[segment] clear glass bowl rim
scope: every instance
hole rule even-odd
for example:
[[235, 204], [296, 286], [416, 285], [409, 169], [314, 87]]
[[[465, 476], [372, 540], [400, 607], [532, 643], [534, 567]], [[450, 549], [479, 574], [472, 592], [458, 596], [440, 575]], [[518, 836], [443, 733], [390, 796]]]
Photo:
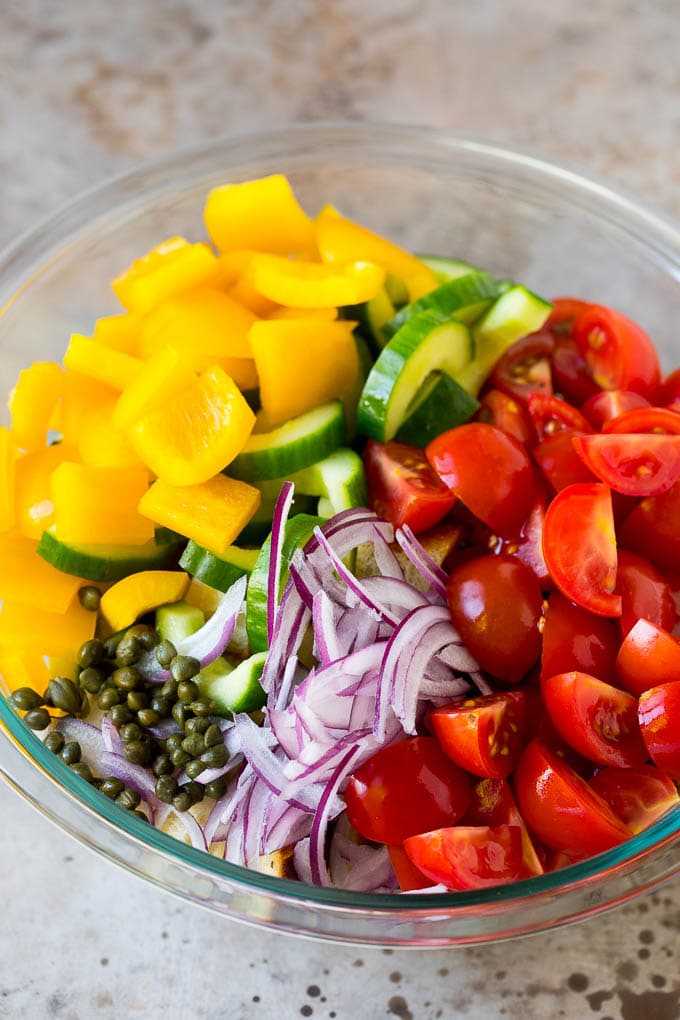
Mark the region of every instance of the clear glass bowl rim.
[[[99, 219], [104, 219], [137, 196], [138, 186], [172, 187], [182, 174], [186, 179], [197, 162], [217, 156], [272, 149], [286, 152], [297, 143], [355, 144], [359, 141], [369, 148], [387, 145], [403, 155], [422, 145], [530, 176], [545, 190], [568, 191], [575, 204], [624, 231], [643, 244], [652, 259], [680, 283], [680, 226], [661, 212], [588, 175], [521, 150], [438, 129], [393, 124], [322, 122], [230, 135], [164, 155], [94, 186], [21, 235], [0, 253], [0, 316], [51, 260], [51, 255]], [[494, 904], [499, 908], [526, 907], [529, 900], [601, 885], [613, 872], [629, 871], [656, 853], [680, 841], [680, 807], [675, 808], [648, 829], [616, 848], [559, 871], [488, 890], [439, 894], [379, 895], [310, 886], [241, 868], [187, 845], [150, 826], [98, 794], [51, 753], [0, 696], [0, 773], [14, 788], [58, 825], [61, 798], [67, 797], [81, 808], [82, 825], [62, 828], [102, 852], [103, 848], [92, 829], [99, 826], [104, 842], [109, 825], [121, 830], [131, 839], [198, 872], [226, 879], [241, 889], [303, 904], [358, 913], [426, 914], [430, 918]], [[39, 767], [34, 771], [51, 780], [51, 803], [39, 804], [25, 777], [13, 779], [12, 750], [19, 750]], [[614, 904], [606, 895], [593, 898], [593, 911]], [[672, 876], [674, 868], [659, 876], [659, 882]], [[124, 859], [112, 858], [124, 866], [131, 866]], [[621, 898], [636, 894], [634, 888]]]

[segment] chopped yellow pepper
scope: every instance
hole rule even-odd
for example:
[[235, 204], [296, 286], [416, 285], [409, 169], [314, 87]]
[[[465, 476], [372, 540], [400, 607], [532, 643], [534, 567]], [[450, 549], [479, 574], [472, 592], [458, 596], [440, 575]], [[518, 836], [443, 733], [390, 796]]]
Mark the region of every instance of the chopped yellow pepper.
[[219, 358], [219, 365], [227, 375], [231, 377], [238, 388], [243, 392], [257, 389], [259, 384], [256, 366], [252, 358], [247, 359], [243, 358]]
[[87, 583], [77, 577], [63, 573], [37, 555], [35, 542], [15, 533], [0, 535], [0, 599], [55, 613], [66, 613], [80, 588]]
[[48, 656], [73, 657], [82, 644], [94, 636], [97, 614], [84, 609], [76, 598], [66, 613], [55, 613], [33, 608], [29, 612], [23, 604], [5, 601], [0, 612], [0, 649], [15, 651], [34, 652], [38, 639], [41, 652]]
[[125, 271], [112, 281], [112, 287], [120, 302], [128, 311], [139, 314], [146, 314], [164, 300], [203, 285], [212, 283], [218, 276], [217, 258], [205, 243], [191, 244], [182, 238], [171, 238], [132, 263]]
[[359, 361], [352, 331], [354, 323], [346, 321], [327, 322], [309, 318], [297, 321], [271, 320], [255, 323], [251, 330], [250, 338], [260, 383], [260, 397], [264, 416], [271, 429], [334, 398], [345, 398], [355, 384], [359, 373]]
[[53, 427], [62, 433], [64, 441], [77, 443], [81, 436], [91, 407], [117, 396], [117, 390], [79, 372], [67, 369], [64, 374], [62, 400], [53, 421]]
[[437, 287], [439, 282], [434, 272], [426, 265], [404, 249], [366, 228], [342, 216], [332, 206], [326, 206], [316, 218], [316, 240], [323, 262], [342, 265], [361, 258], [376, 263], [405, 282], [411, 302]]
[[200, 376], [196, 382], [178, 393], [172, 402], [148, 413], [130, 429], [131, 439], [140, 457], [155, 475], [171, 485], [197, 485], [217, 474], [233, 460], [244, 446], [254, 426], [254, 415], [235, 383], [218, 365]]
[[215, 589], [194, 577], [192, 577], [189, 585], [183, 597], [188, 604], [202, 610], [206, 616], [210, 616], [214, 613], [218, 606], [221, 598], [221, 593]]
[[183, 486], [170, 485], [160, 479], [153, 484], [142, 499], [139, 506], [140, 512], [156, 523], [176, 531], [218, 554], [223, 553], [233, 542], [253, 516], [259, 505], [261, 497], [260, 491], [254, 487], [221, 474], [199, 485]]
[[165, 604], [175, 602], [182, 599], [189, 585], [189, 575], [180, 571], [148, 570], [132, 574], [113, 585], [101, 598], [101, 614], [114, 633], [133, 624], [140, 616]]
[[245, 249], [240, 249], [225, 254], [219, 257], [218, 261], [220, 265], [220, 285], [227, 288], [230, 297], [259, 317], [266, 316], [279, 306], [257, 291], [254, 285], [254, 275], [252, 263], [258, 252]]
[[125, 433], [115, 426], [113, 419], [114, 411], [118, 404], [118, 397], [112, 396], [91, 407], [83, 419], [83, 427], [78, 443], [80, 457], [84, 464], [94, 467], [115, 468], [142, 467], [141, 461]]
[[77, 459], [78, 451], [74, 445], [63, 442], [32, 453], [23, 455], [17, 459], [15, 471], [15, 525], [23, 536], [36, 541], [40, 539], [43, 531], [53, 523], [53, 506], [51, 500], [50, 478], [56, 467], [64, 461]]
[[117, 401], [112, 418], [113, 424], [116, 428], [125, 429], [149, 412], [167, 403], [181, 390], [195, 382], [196, 376], [191, 366], [189, 358], [174, 347], [166, 347], [150, 355], [138, 375], [123, 391]]
[[92, 338], [95, 342], [132, 356], [137, 356], [140, 331], [142, 327], [143, 317], [129, 313], [100, 317], [95, 324]]
[[[0, 687], [5, 695], [9, 695], [19, 688], [29, 687], [43, 695], [49, 682], [50, 674], [43, 656], [31, 651], [19, 651], [8, 648], [0, 648]], [[63, 675], [63, 673], [53, 673], [52, 675]]]
[[64, 365], [69, 369], [94, 379], [119, 391], [125, 388], [139, 373], [143, 364], [140, 359], [95, 342], [91, 338], [78, 334], [72, 334], [64, 359]]
[[51, 497], [54, 508], [55, 535], [60, 541], [81, 544], [118, 544], [141, 545], [154, 538], [154, 530], [151, 524], [136, 511], [139, 501], [147, 490], [149, 478], [146, 468], [113, 468], [93, 467], [64, 461], [51, 475]]
[[338, 315], [338, 311], [336, 307], [320, 308], [278, 307], [277, 307], [266, 316], [271, 320], [295, 320], [308, 318], [321, 319], [327, 321], [333, 321], [337, 319]]
[[12, 418], [12, 431], [17, 447], [28, 452], [40, 449], [46, 445], [48, 429], [63, 388], [64, 373], [60, 366], [51, 362], [37, 362], [20, 373], [17, 383], [10, 396], [9, 407]]
[[12, 434], [6, 427], [0, 427], [0, 533], [7, 531], [15, 524], [15, 501], [16, 451]]
[[374, 263], [353, 261], [340, 266], [333, 263], [316, 263], [264, 254], [253, 258], [251, 265], [255, 289], [265, 296], [285, 306], [306, 308], [329, 307], [358, 304], [370, 300], [381, 290], [385, 277], [385, 270]]
[[259, 251], [285, 254], [311, 249], [314, 242], [313, 223], [300, 206], [286, 177], [279, 173], [267, 177], [238, 184], [225, 185], [212, 190], [207, 199], [204, 214], [206, 228], [216, 247], [223, 252], [243, 248], [251, 248]]
[[205, 287], [179, 296], [164, 302], [148, 316], [141, 333], [140, 346], [141, 356], [147, 358], [161, 349], [172, 346], [190, 356], [197, 370], [202, 371], [223, 357], [251, 358], [252, 354], [248, 340], [248, 332], [256, 317], [251, 311], [223, 292], [212, 288]]

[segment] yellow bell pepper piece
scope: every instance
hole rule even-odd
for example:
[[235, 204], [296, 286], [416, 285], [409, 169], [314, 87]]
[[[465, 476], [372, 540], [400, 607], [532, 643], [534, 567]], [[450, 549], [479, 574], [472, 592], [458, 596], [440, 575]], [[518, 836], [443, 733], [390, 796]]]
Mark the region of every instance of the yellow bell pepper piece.
[[260, 383], [260, 399], [265, 418], [271, 429], [334, 398], [345, 398], [355, 384], [359, 373], [359, 361], [352, 331], [355, 324], [347, 321], [326, 322], [309, 318], [297, 321], [271, 320], [255, 323], [251, 330], [250, 338]]
[[83, 427], [78, 443], [80, 458], [84, 464], [94, 467], [113, 468], [142, 467], [141, 461], [125, 433], [116, 427], [113, 421], [114, 411], [118, 404], [118, 397], [112, 396], [92, 407], [84, 414]]
[[374, 263], [365, 261], [352, 261], [344, 265], [316, 263], [263, 254], [255, 257], [251, 263], [255, 290], [284, 306], [309, 308], [346, 306], [368, 301], [380, 291], [385, 278], [385, 270]]
[[259, 384], [256, 366], [253, 359], [229, 358], [220, 358], [218, 363], [225, 373], [232, 378], [239, 390], [243, 392], [257, 389]]
[[0, 613], [0, 649], [4, 652], [8, 650], [18, 652], [34, 652], [38, 643], [42, 653], [49, 656], [73, 657], [82, 644], [94, 636], [97, 614], [84, 609], [76, 598], [66, 613], [48, 612], [34, 607], [30, 609], [18, 603], [4, 601]]
[[77, 459], [78, 453], [76, 446], [63, 442], [33, 453], [22, 455], [16, 460], [15, 475], [15, 521], [17, 529], [26, 538], [36, 541], [40, 539], [43, 531], [53, 523], [53, 506], [51, 500], [50, 478], [56, 467], [64, 461]]
[[35, 542], [15, 533], [0, 535], [0, 599], [54, 613], [65, 613], [73, 602], [79, 589], [88, 583], [80, 578], [63, 573], [37, 555]]
[[[43, 657], [34, 652], [14, 650], [10, 648], [0, 648], [0, 687], [6, 696], [23, 687], [29, 687], [43, 695], [50, 679], [50, 673]], [[51, 675], [64, 675], [56, 672]]]
[[218, 366], [214, 366], [189, 387], [178, 393], [172, 402], [145, 415], [130, 430], [130, 437], [141, 459], [157, 477], [172, 485], [196, 485], [206, 481], [226, 467], [242, 449], [252, 430], [255, 417], [233, 380]]
[[163, 605], [181, 600], [189, 585], [189, 575], [179, 571], [148, 570], [132, 574], [113, 585], [101, 598], [101, 614], [114, 633], [133, 624], [140, 616]]
[[250, 310], [221, 291], [206, 287], [179, 296], [164, 302], [148, 316], [141, 333], [140, 352], [142, 357], [147, 358], [165, 347], [172, 346], [191, 357], [197, 370], [202, 371], [223, 357], [253, 358], [248, 339], [248, 332], [256, 317]]
[[125, 388], [139, 373], [143, 364], [140, 359], [95, 342], [91, 338], [78, 334], [72, 334], [64, 359], [64, 365], [69, 369], [94, 379], [119, 391]]
[[151, 524], [136, 511], [139, 501], [147, 490], [149, 478], [146, 468], [111, 468], [93, 467], [64, 461], [51, 475], [51, 497], [54, 508], [55, 535], [60, 541], [82, 544], [118, 544], [141, 545], [154, 538], [154, 530]]
[[316, 241], [319, 251], [324, 262], [342, 265], [354, 260], [361, 259], [377, 263], [390, 273], [403, 280], [408, 290], [409, 299], [413, 301], [436, 288], [439, 282], [434, 272], [422, 262], [404, 249], [368, 229], [342, 216], [332, 206], [326, 206], [316, 218]]
[[13, 437], [9, 430], [5, 427], [0, 427], [0, 533], [7, 531], [15, 524], [15, 498], [16, 452]]
[[192, 577], [189, 585], [183, 597], [188, 604], [202, 610], [206, 616], [211, 616], [218, 607], [222, 594], [215, 589], [194, 577]]
[[82, 435], [86, 420], [92, 407], [105, 402], [111, 398], [116, 398], [118, 391], [79, 372], [67, 369], [64, 373], [62, 400], [53, 419], [52, 427], [61, 432], [65, 442], [77, 443]]
[[132, 356], [138, 356], [138, 349], [139, 337], [143, 322], [143, 317], [129, 313], [100, 317], [95, 324], [92, 338], [95, 342]]
[[239, 249], [220, 256], [218, 260], [220, 277], [220, 286], [226, 288], [230, 297], [259, 317], [266, 316], [279, 306], [258, 292], [254, 285], [254, 275], [252, 265], [253, 259], [260, 253], [247, 249]]
[[277, 307], [265, 317], [271, 320], [296, 320], [308, 318], [319, 319], [326, 321], [333, 321], [337, 319], [338, 315], [337, 307], [319, 308]]
[[173, 486], [159, 479], [149, 489], [141, 501], [139, 507], [140, 512], [156, 523], [171, 529], [218, 554], [224, 553], [256, 512], [261, 499], [260, 491], [254, 487], [221, 474], [217, 475], [202, 484], [189, 486]]
[[112, 288], [123, 306], [130, 312], [144, 314], [150, 311], [163, 301], [176, 295], [213, 282], [218, 274], [216, 257], [207, 245], [202, 243], [191, 244], [182, 238], [170, 238], [136, 261], [112, 281]]
[[37, 362], [21, 372], [9, 399], [9, 407], [12, 418], [12, 430], [17, 447], [28, 452], [40, 449], [46, 445], [48, 429], [63, 388], [64, 373], [60, 366], [51, 362]]
[[286, 254], [312, 248], [314, 241], [313, 223], [300, 206], [287, 179], [281, 173], [239, 184], [230, 184], [215, 188], [209, 193], [204, 212], [205, 226], [217, 249], [223, 252], [241, 248], [251, 248], [259, 251]]
[[112, 418], [113, 426], [118, 429], [125, 429], [151, 411], [167, 403], [181, 390], [189, 386], [196, 381], [196, 375], [193, 370], [188, 356], [174, 347], [166, 347], [150, 355], [137, 376], [123, 391], [116, 403]]

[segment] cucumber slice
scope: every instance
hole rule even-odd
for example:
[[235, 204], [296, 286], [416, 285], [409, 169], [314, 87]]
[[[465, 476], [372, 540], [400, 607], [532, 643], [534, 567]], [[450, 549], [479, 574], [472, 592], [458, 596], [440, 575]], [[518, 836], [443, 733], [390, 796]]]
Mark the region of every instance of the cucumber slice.
[[292, 481], [295, 487], [295, 493], [319, 498], [318, 514], [326, 518], [342, 511], [366, 504], [367, 496], [362, 460], [359, 455], [349, 448], [340, 448], [323, 460], [304, 470], [274, 481], [267, 481], [258, 485], [263, 495], [263, 501], [275, 503], [284, 480]]
[[396, 315], [397, 309], [388, 294], [386, 289], [382, 288], [374, 298], [367, 302], [352, 307], [347, 318], [356, 319], [359, 328], [366, 337], [374, 350], [377, 354], [384, 346], [387, 341], [382, 332], [384, 325]]
[[205, 624], [205, 615], [200, 609], [184, 601], [180, 601], [175, 603], [159, 607], [156, 611], [155, 622], [156, 629], [161, 639], [170, 641], [175, 644], [199, 630]]
[[438, 435], [467, 421], [478, 409], [480, 402], [446, 374], [437, 372], [431, 375], [422, 386], [412, 410], [406, 420], [397, 433], [396, 440], [423, 448]]
[[258, 553], [258, 549], [243, 549], [237, 546], [230, 546], [223, 555], [218, 555], [190, 540], [180, 560], [180, 566], [194, 577], [218, 591], [225, 592], [242, 576], [251, 572], [254, 566]]
[[[262, 500], [258, 509], [253, 517], [241, 532], [238, 538], [240, 545], [260, 547], [267, 537], [271, 529], [275, 505], [279, 495], [282, 482], [282, 479], [262, 482], [256, 486], [262, 493]], [[296, 491], [293, 503], [295, 513], [314, 513], [316, 509], [316, 501], [313, 497], [302, 494], [302, 492]]]
[[434, 272], [441, 282], [479, 271], [479, 268], [467, 262], [450, 257], [435, 255], [419, 255], [418, 258]]
[[141, 545], [105, 545], [89, 544], [77, 545], [64, 542], [57, 538], [53, 526], [43, 532], [36, 551], [48, 562], [63, 572], [94, 581], [115, 582], [133, 573], [145, 570], [169, 568], [176, 563], [179, 547], [184, 540], [163, 529], [158, 531], [155, 540]]
[[489, 274], [482, 270], [475, 270], [447, 280], [438, 287], [417, 300], [407, 305], [382, 327], [383, 335], [388, 340], [397, 333], [402, 326], [416, 315], [427, 310], [432, 310], [468, 324], [475, 321], [490, 305], [500, 293], [497, 281]]
[[237, 479], [249, 482], [278, 478], [307, 467], [326, 456], [344, 443], [346, 436], [345, 413], [341, 401], [333, 401], [292, 419], [270, 432], [251, 435], [242, 451], [229, 466], [225, 473]]
[[451, 320], [449, 316], [433, 310], [427, 310], [413, 316], [399, 330], [382, 351], [367, 380], [361, 395], [358, 408], [358, 429], [361, 434], [384, 442], [392, 438], [403, 423], [412, 402], [417, 395], [425, 379], [434, 371], [442, 371], [455, 378], [472, 359], [474, 351], [471, 333], [465, 325]]
[[267, 656], [266, 651], [251, 656], [234, 667], [223, 658], [219, 658], [202, 670], [197, 679], [201, 696], [212, 701], [214, 714], [227, 717], [236, 712], [254, 712], [266, 703], [266, 695], [260, 683], [260, 679]]
[[[268, 648], [267, 627], [267, 595], [271, 538], [270, 534], [263, 545], [249, 579], [246, 600], [246, 628], [251, 652], [264, 652]], [[311, 536], [315, 527], [323, 523], [321, 518], [306, 514], [297, 514], [286, 521], [282, 545], [281, 568], [279, 579], [279, 593], [282, 593], [289, 576], [289, 566], [296, 549], [304, 547]]]
[[476, 352], [475, 358], [456, 378], [460, 385], [475, 396], [498, 358], [517, 340], [540, 329], [544, 324], [551, 310], [552, 305], [522, 286], [512, 286], [501, 295], [474, 329]]

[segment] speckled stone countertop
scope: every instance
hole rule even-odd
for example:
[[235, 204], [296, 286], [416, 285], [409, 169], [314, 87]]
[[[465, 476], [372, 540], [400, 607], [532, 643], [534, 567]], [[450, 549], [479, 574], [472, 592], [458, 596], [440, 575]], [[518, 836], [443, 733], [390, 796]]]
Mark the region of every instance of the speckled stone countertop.
[[[167, 0], [163, 1], [3, 0], [0, 40], [0, 244], [84, 188], [151, 155], [225, 132], [315, 119], [379, 119], [449, 127], [574, 161], [680, 216], [680, 12], [676, 0], [476, 0], [473, 4], [415, 0]], [[80, 848], [0, 784], [0, 901], [0, 1017], [30, 1020], [110, 1020], [133, 1017], [143, 1020], [279, 1020], [296, 1017], [431, 1020], [438, 1018], [586, 1018], [594, 1020], [670, 1020], [680, 1017], [680, 883], [589, 922], [530, 939], [483, 948], [406, 952], [309, 943], [239, 926], [174, 900]]]

